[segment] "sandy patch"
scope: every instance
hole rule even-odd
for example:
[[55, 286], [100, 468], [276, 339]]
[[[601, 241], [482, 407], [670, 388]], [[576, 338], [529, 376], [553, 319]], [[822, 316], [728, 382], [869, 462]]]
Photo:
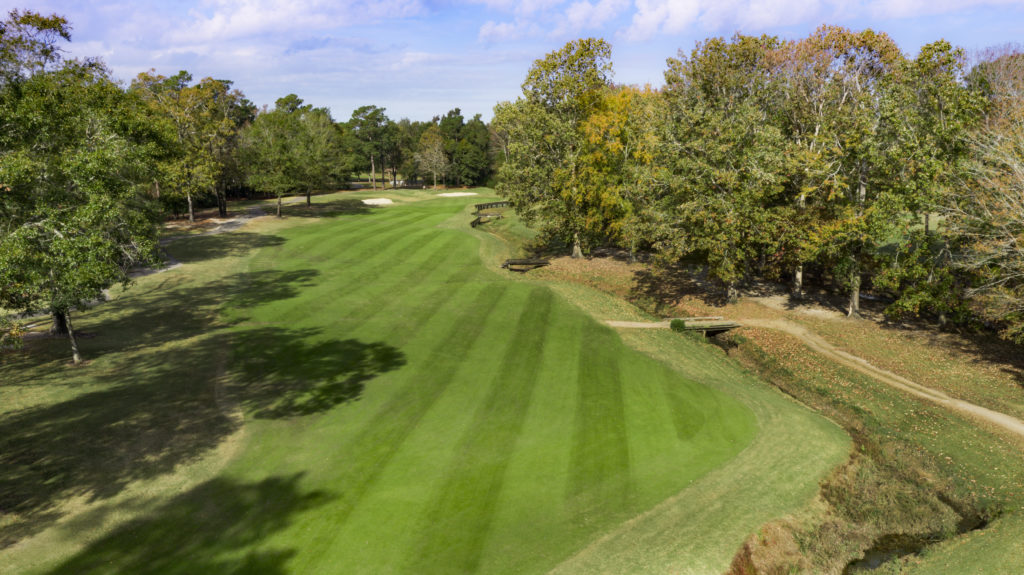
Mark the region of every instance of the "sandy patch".
[[473, 196], [478, 195], [478, 193], [472, 192], [450, 192], [446, 193], [437, 194], [438, 197], [454, 197]]
[[387, 205], [395, 203], [391, 199], [385, 198], [372, 198], [368, 199], [363, 199], [362, 202], [367, 205]]

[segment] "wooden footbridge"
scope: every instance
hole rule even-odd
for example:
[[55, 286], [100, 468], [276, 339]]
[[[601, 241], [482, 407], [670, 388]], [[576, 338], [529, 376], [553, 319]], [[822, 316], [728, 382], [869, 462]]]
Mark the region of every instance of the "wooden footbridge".
[[605, 323], [613, 327], [624, 328], [655, 329], [673, 329], [677, 331], [690, 331], [699, 332], [707, 338], [743, 326], [739, 322], [725, 320], [720, 316], [707, 316], [705, 317], [693, 317], [679, 318], [657, 322], [618, 321], [609, 319]]
[[525, 272], [536, 268], [546, 266], [550, 264], [549, 260], [538, 258], [526, 258], [522, 259], [508, 259], [503, 263], [501, 267], [508, 270], [513, 271]]
[[707, 317], [678, 318], [683, 322], [682, 328], [672, 328], [687, 331], [700, 331], [704, 337], [709, 337], [741, 327], [740, 323], [730, 320], [725, 320], [720, 316], [711, 316]]

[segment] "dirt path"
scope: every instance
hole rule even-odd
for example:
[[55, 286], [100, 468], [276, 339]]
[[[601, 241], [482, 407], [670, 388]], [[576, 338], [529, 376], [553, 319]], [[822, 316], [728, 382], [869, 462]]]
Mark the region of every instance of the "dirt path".
[[[785, 320], [773, 319], [748, 319], [736, 319], [745, 326], [772, 329], [794, 336], [814, 351], [842, 365], [874, 378], [879, 381], [910, 394], [1002, 428], [1020, 437], [1024, 437], [1024, 422], [1011, 416], [952, 397], [942, 392], [919, 384], [892, 372], [876, 367], [865, 360], [837, 348], [818, 335], [799, 324]], [[669, 328], [669, 322], [634, 322], [606, 321], [609, 326], [623, 328]]]
[[648, 322], [626, 321], [619, 321], [609, 320], [604, 323], [612, 327], [623, 328], [648, 329], [670, 329], [670, 321], [658, 322]]

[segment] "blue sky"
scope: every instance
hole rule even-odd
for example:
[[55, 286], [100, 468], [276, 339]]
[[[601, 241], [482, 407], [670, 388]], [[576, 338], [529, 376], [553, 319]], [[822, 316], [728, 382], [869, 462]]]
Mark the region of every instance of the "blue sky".
[[73, 57], [101, 56], [123, 81], [151, 68], [166, 75], [185, 69], [197, 79], [208, 76], [231, 80], [256, 104], [272, 104], [277, 97], [295, 92], [308, 103], [331, 108], [335, 119], [346, 120], [354, 109], [367, 103], [385, 107], [391, 119], [427, 120], [458, 106], [466, 117], [479, 113], [489, 120], [495, 102], [516, 98], [531, 62], [577, 37], [603, 37], [612, 44], [616, 82], [661, 85], [666, 59], [708, 37], [768, 33], [787, 38], [801, 38], [823, 23], [886, 31], [911, 56], [925, 43], [943, 38], [969, 50], [1024, 40], [1024, 0], [523, 0], [385, 0], [380, 2], [312, 0], [34, 0], [20, 3], [0, 0], [1, 9], [24, 8], [67, 16], [73, 27], [73, 41], [66, 49]]

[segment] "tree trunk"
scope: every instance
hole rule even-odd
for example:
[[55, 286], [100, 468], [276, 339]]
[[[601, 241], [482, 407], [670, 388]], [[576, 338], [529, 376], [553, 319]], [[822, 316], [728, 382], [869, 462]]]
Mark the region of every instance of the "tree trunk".
[[573, 244], [571, 256], [574, 259], [579, 259], [583, 257], [580, 241], [578, 233], [575, 233], [573, 239]]
[[371, 180], [372, 190], [376, 190], [375, 166], [375, 160], [373, 155], [371, 153]]
[[277, 201], [278, 199], [277, 206], [277, 217], [280, 218], [282, 217], [282, 195], [278, 193]]
[[63, 336], [68, 334], [68, 326], [66, 316], [64, 311], [51, 311], [52, 321], [52, 325], [50, 333], [54, 335], [59, 335]]
[[226, 198], [226, 192], [222, 184], [218, 184], [215, 188], [215, 194], [217, 199], [219, 216], [221, 218], [227, 218], [228, 216]]
[[186, 194], [188, 205], [189, 222], [193, 224], [195, 220], [194, 217], [193, 203], [190, 192], [186, 191]]
[[433, 174], [433, 189], [436, 190], [437, 188], [437, 176], [436, 172], [434, 173]]
[[[803, 289], [803, 264], [802, 262], [796, 265], [794, 272], [794, 278], [791, 295], [796, 299], [802, 299], [804, 294]], [[798, 196], [797, 203], [798, 210], [802, 212], [806, 207], [806, 193], [802, 193]]]
[[309, 187], [308, 186], [306, 192], [307, 208], [311, 208], [311, 188]]
[[861, 286], [860, 263], [856, 255], [850, 257], [851, 268], [850, 273], [850, 295], [848, 313], [848, 317], [860, 317], [860, 290]]
[[80, 364], [82, 360], [79, 350], [77, 340], [73, 330], [70, 311], [64, 313], [65, 320], [67, 328], [67, 333], [71, 346], [73, 363], [76, 365]]
[[730, 281], [727, 285], [727, 299], [728, 303], [732, 304], [737, 302], [739, 298], [739, 294], [734, 281]]
[[925, 236], [929, 235], [930, 231], [930, 215], [927, 211], [924, 215], [924, 226]]

